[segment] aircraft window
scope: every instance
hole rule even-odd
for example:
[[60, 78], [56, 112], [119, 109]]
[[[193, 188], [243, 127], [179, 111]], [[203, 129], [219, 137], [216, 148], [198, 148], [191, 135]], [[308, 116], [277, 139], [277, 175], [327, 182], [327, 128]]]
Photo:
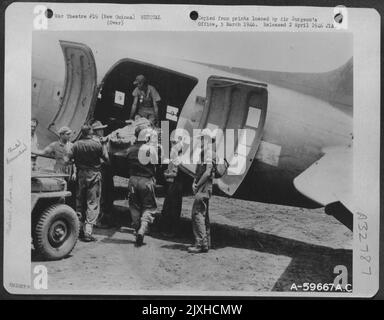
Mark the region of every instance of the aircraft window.
[[124, 106], [125, 97], [125, 93], [120, 91], [115, 90], [117, 91], [115, 91], [114, 103], [120, 105]]
[[179, 109], [175, 107], [169, 105], [167, 106], [166, 115], [166, 119], [177, 122], [178, 118], [177, 116], [179, 111]]
[[248, 115], [246, 121], [246, 125], [249, 126], [256, 128], [258, 128], [260, 120], [261, 112], [262, 112], [261, 108], [251, 107], [249, 107], [248, 111]]

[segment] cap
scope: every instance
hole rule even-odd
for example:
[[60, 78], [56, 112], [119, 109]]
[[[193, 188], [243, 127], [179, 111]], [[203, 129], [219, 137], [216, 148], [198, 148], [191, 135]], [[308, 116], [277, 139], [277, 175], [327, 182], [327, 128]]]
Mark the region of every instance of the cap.
[[92, 129], [94, 130], [103, 129], [107, 127], [107, 125], [103, 125], [100, 121], [95, 121], [92, 125]]
[[58, 132], [60, 135], [63, 134], [71, 134], [72, 132], [72, 130], [68, 127], [65, 126], [61, 127], [58, 131]]
[[138, 75], [133, 83], [135, 85], [139, 84], [140, 83], [145, 83], [146, 81], [146, 79], [144, 75]]

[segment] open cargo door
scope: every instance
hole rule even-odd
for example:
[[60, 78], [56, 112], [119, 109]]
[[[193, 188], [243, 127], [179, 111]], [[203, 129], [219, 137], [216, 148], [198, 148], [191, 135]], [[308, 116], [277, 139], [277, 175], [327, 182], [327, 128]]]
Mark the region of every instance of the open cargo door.
[[[267, 86], [263, 84], [220, 77], [209, 77], [207, 84], [207, 98], [206, 103], [200, 123], [198, 128], [222, 129], [224, 134], [216, 142], [218, 156], [224, 155], [228, 162], [237, 164], [229, 168], [227, 174], [216, 181], [219, 188], [229, 196], [233, 195], [245, 177], [251, 165], [260, 144], [264, 128], [266, 116], [268, 96]], [[240, 135], [238, 129], [244, 129]], [[231, 134], [226, 129], [233, 129]], [[229, 143], [228, 139], [234, 141]]]
[[49, 129], [57, 134], [58, 129], [63, 126], [67, 126], [73, 130], [73, 139], [79, 138], [81, 127], [89, 118], [91, 114], [95, 99], [97, 77], [95, 60], [90, 48], [84, 44], [66, 41], [60, 41], [65, 61], [66, 74], [65, 78], [63, 99], [60, 105], [57, 113], [53, 119]]

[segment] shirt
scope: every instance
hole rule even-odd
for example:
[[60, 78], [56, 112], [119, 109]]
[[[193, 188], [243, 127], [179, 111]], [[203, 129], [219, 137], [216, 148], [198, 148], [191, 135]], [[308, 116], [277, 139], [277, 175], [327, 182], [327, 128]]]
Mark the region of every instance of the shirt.
[[149, 109], [153, 110], [153, 101], [159, 102], [162, 99], [156, 89], [152, 86], [148, 85], [145, 91], [142, 90], [137, 87], [134, 90], [132, 94], [133, 96], [138, 98], [137, 107], [138, 105], [138, 111], [140, 111], [140, 109], [144, 109], [148, 110]]
[[73, 144], [69, 141], [65, 144], [60, 141], [55, 141], [57, 142], [53, 142], [46, 147], [44, 151], [55, 158], [56, 160], [54, 167], [54, 171], [60, 173], [71, 174], [71, 164], [68, 164], [66, 161], [70, 154]]
[[96, 141], [97, 142], [101, 143], [101, 137], [100, 137], [97, 135], [92, 135], [92, 139]]
[[146, 145], [142, 142], [137, 142], [128, 149], [127, 158], [129, 168], [129, 172], [130, 176], [137, 176], [146, 177], [150, 178], [155, 176], [155, 166], [150, 162], [144, 164], [140, 161], [139, 156], [140, 148], [143, 147], [142, 151], [143, 150], [147, 152], [146, 156], [150, 157], [150, 153], [151, 151], [150, 147]]
[[[93, 135], [92, 138], [95, 141], [101, 144], [102, 146], [103, 152], [108, 153], [109, 153], [109, 143], [102, 143], [102, 138], [104, 138], [97, 135]], [[102, 164], [104, 161], [105, 160], [102, 160]]]
[[212, 188], [213, 180], [212, 174], [213, 166], [212, 161], [214, 154], [213, 152], [208, 152], [206, 156], [204, 158], [204, 152], [202, 152], [201, 155], [201, 163], [197, 164], [196, 168], [195, 183], [198, 183], [201, 178], [206, 171], [207, 169], [211, 170], [211, 175], [206, 181], [198, 190], [198, 192], [206, 193], [210, 196], [212, 192]]
[[169, 180], [169, 182], [173, 180], [174, 177], [176, 177], [179, 171], [178, 168], [181, 162], [182, 146], [180, 142], [173, 146], [172, 146], [170, 154], [170, 160], [167, 168], [164, 173], [165, 176], [167, 181]]
[[94, 170], [99, 171], [101, 167], [101, 160], [103, 157], [103, 149], [101, 143], [96, 141], [91, 137], [87, 137], [80, 140], [76, 141], [73, 145], [70, 155], [70, 158], [73, 158], [78, 169], [90, 169]]

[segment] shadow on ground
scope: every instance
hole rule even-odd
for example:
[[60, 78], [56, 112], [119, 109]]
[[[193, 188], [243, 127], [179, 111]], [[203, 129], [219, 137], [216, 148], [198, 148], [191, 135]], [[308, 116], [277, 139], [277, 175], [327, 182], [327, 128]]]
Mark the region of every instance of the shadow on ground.
[[[304, 283], [313, 283], [318, 284], [333, 283], [336, 276], [333, 269], [338, 265], [345, 265], [348, 271], [348, 283], [352, 285], [352, 250], [342, 249], [334, 249], [326, 246], [316, 245], [292, 239], [278, 236], [249, 229], [233, 226], [215, 223], [211, 223], [212, 246], [214, 251], [224, 247], [235, 247], [248, 249], [271, 254], [278, 256], [286, 256], [291, 258], [291, 262], [275, 284], [272, 291], [291, 291], [292, 284], [301, 285]], [[170, 249], [186, 251], [188, 246], [193, 238], [190, 219], [182, 218], [179, 227], [179, 236], [175, 238], [169, 239], [156, 232], [157, 227], [155, 223], [151, 237], [172, 241], [172, 244], [161, 246]], [[123, 207], [117, 207], [116, 210], [120, 217], [120, 221], [129, 226], [129, 216], [127, 208]]]
[[[289, 264], [273, 286], [272, 291], [282, 291], [291, 292], [291, 285], [301, 285], [305, 283], [333, 283], [336, 276], [333, 269], [338, 265], [345, 265], [348, 271], [348, 283], [352, 285], [352, 250], [340, 249], [335, 249], [328, 247], [309, 243], [254, 230], [231, 225], [215, 223], [211, 223], [212, 246], [212, 250], [220, 250], [221, 248], [230, 247], [247, 249], [262, 253], [266, 253], [277, 256], [283, 256], [291, 258]], [[116, 226], [110, 229], [95, 229], [95, 234], [105, 237], [101, 240], [103, 243], [118, 244], [134, 244], [134, 238], [132, 234], [132, 240], [128, 239], [114, 239], [115, 233], [133, 233], [131, 229], [120, 226], [130, 226], [130, 218], [128, 209], [124, 206], [116, 206], [113, 215]], [[158, 231], [158, 224], [154, 225], [151, 231], [150, 237], [161, 239], [168, 242], [161, 247], [174, 250], [186, 251], [193, 238], [190, 218], [182, 218], [180, 222], [178, 236], [170, 239], [161, 235]], [[41, 261], [35, 254], [32, 249], [32, 261]]]

